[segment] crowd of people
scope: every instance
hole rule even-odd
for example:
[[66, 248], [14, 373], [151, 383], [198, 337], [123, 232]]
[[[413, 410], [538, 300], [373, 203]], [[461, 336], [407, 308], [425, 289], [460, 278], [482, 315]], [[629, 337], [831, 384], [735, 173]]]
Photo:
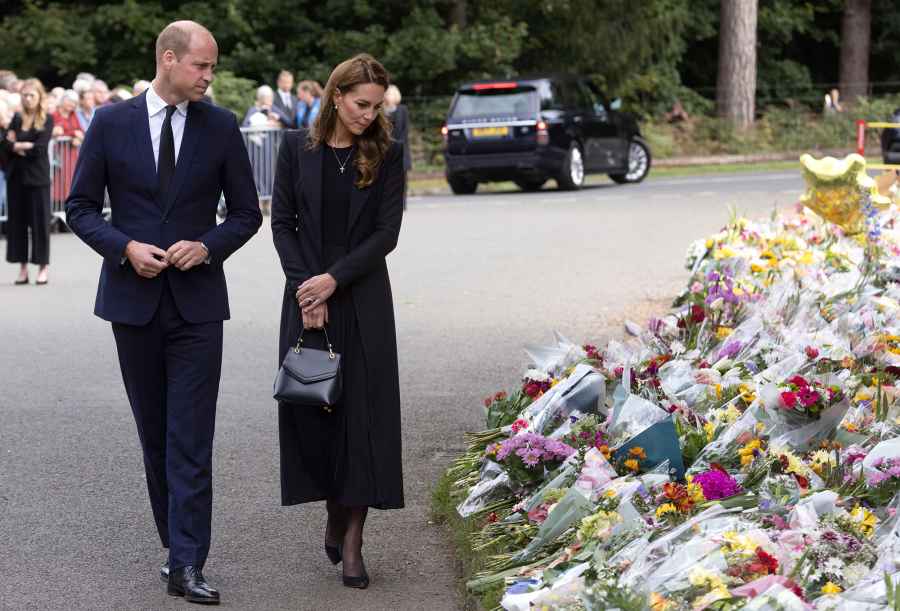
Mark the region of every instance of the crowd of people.
[[[53, 201], [64, 201], [70, 189], [79, 149], [97, 108], [129, 99], [146, 91], [151, 86], [148, 80], [137, 80], [131, 88], [117, 87], [111, 90], [105, 81], [89, 73], [79, 73], [69, 88], [57, 86], [47, 91], [38, 79], [21, 79], [11, 70], [0, 70], [0, 211], [6, 210], [7, 261], [21, 266], [16, 284], [29, 284], [27, 263], [39, 266], [37, 283], [46, 284], [48, 277], [51, 206]], [[264, 84], [257, 89], [255, 103], [246, 111], [241, 127], [288, 129], [310, 128], [320, 111], [323, 88], [316, 80], [302, 80], [294, 86], [294, 74], [283, 69], [277, 76], [275, 88]], [[411, 166], [408, 138], [408, 113], [398, 88], [392, 84], [385, 94], [383, 111], [393, 125], [393, 138], [404, 144], [404, 168], [407, 172]], [[69, 146], [57, 148], [57, 154], [66, 157], [58, 161], [59, 169], [51, 178], [47, 152], [51, 138], [68, 138]], [[213, 102], [211, 86], [204, 97], [204, 101]], [[26, 151], [23, 146], [27, 141], [33, 145]]]

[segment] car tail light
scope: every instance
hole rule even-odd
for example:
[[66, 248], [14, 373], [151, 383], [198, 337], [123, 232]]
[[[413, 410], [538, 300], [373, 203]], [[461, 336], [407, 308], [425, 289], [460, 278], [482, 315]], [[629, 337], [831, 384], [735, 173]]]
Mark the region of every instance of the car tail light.
[[498, 89], [514, 89], [518, 87], [518, 83], [514, 82], [496, 82], [492, 83], [488, 83], [476, 84], [472, 86], [473, 91], [478, 91]]
[[549, 135], [547, 123], [543, 120], [539, 120], [536, 126], [537, 132], [537, 143], [540, 145], [545, 145], [549, 144]]
[[444, 147], [446, 148], [448, 144], [449, 128], [445, 125], [444, 124], [441, 128], [441, 134], [443, 142]]

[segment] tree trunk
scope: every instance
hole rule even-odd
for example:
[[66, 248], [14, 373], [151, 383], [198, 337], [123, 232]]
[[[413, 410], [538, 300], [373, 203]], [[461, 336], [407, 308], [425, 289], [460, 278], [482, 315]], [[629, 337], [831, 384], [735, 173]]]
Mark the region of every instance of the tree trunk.
[[868, 86], [871, 22], [871, 0], [845, 0], [842, 27], [840, 61], [840, 89], [841, 99], [851, 104], [856, 101], [858, 97], [868, 95]]
[[456, 26], [462, 31], [467, 25], [467, 0], [454, 0], [451, 11], [451, 24]]
[[731, 121], [738, 127], [743, 129], [752, 126], [754, 121], [756, 84], [756, 51], [758, 0], [721, 0], [721, 9], [718, 76], [717, 81], [717, 115]]

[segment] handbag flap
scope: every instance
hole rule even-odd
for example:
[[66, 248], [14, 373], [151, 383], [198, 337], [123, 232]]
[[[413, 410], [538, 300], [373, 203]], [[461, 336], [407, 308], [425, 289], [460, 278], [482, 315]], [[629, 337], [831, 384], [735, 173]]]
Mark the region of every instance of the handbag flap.
[[298, 353], [291, 349], [287, 353], [282, 366], [289, 375], [302, 383], [307, 384], [323, 381], [335, 377], [339, 371], [340, 361], [340, 355], [336, 353], [332, 359], [328, 351], [308, 348], [304, 348]]

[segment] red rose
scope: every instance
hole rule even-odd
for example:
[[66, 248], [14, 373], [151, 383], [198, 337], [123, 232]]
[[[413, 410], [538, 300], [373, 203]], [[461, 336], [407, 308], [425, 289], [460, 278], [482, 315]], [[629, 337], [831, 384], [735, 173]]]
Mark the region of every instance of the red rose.
[[806, 356], [811, 360], [812, 360], [818, 357], [819, 353], [819, 352], [816, 348], [809, 346], [808, 345], [805, 349]]
[[704, 321], [706, 317], [705, 312], [703, 306], [697, 305], [692, 305], [690, 311], [691, 321], [694, 323], [700, 323]]

